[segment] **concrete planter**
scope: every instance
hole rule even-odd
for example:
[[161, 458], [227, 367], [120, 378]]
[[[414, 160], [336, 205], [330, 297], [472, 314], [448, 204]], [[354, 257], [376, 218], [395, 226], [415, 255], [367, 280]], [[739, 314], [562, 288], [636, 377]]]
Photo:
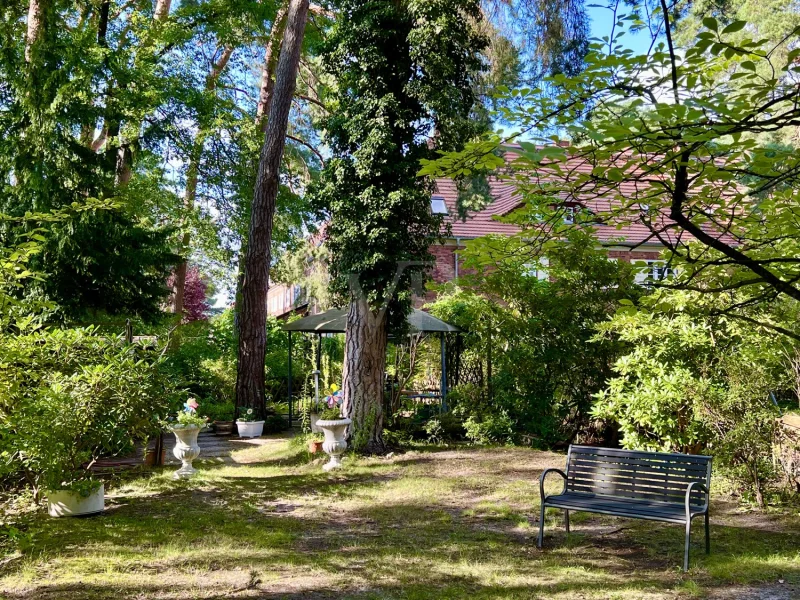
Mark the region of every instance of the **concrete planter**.
[[243, 438], [251, 438], [260, 437], [263, 432], [264, 420], [260, 421], [253, 421], [249, 422], [239, 421], [236, 422], [239, 436]]
[[323, 466], [323, 470], [328, 471], [341, 468], [341, 456], [347, 448], [347, 444], [345, 438], [347, 427], [352, 423], [351, 419], [346, 418], [335, 420], [321, 420], [317, 421], [317, 425], [322, 429], [325, 437], [322, 448], [330, 457], [330, 461]]
[[96, 490], [85, 497], [76, 492], [69, 490], [51, 490], [47, 492], [48, 508], [48, 512], [51, 517], [84, 516], [102, 513], [104, 510], [104, 486], [102, 483]]
[[182, 465], [172, 476], [176, 479], [190, 477], [197, 472], [192, 465], [193, 460], [199, 456], [201, 450], [197, 442], [198, 435], [200, 431], [201, 427], [187, 427], [183, 428], [173, 428], [172, 431], [175, 435], [176, 439], [176, 444], [173, 450], [174, 456], [181, 461]]

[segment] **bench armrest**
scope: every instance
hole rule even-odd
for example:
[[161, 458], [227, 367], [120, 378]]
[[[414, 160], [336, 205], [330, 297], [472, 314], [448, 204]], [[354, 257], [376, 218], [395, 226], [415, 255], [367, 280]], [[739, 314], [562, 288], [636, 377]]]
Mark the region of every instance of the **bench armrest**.
[[[698, 482], [693, 482], [688, 484], [685, 496], [685, 504], [687, 520], [691, 517], [692, 512], [698, 514], [704, 513], [708, 510], [709, 504], [709, 491], [705, 484]], [[701, 507], [692, 507], [691, 502], [691, 493], [696, 488], [705, 493], [706, 500], [704, 505]], [[693, 512], [692, 508], [696, 509]]]
[[566, 489], [567, 477], [565, 473], [561, 470], [556, 468], [548, 468], [543, 471], [540, 477], [540, 499], [543, 504], [546, 498], [544, 491], [544, 484], [546, 476], [550, 473], [554, 472], [560, 475], [564, 480], [564, 489], [562, 492]]

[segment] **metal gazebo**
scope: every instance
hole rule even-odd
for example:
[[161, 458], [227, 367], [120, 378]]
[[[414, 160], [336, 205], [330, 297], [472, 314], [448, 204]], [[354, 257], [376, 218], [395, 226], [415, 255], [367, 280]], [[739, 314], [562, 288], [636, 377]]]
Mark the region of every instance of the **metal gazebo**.
[[[292, 387], [292, 333], [316, 333], [320, 339], [323, 334], [340, 333], [346, 333], [347, 309], [334, 308], [319, 314], [311, 315], [285, 324], [282, 329], [288, 332], [288, 386], [289, 424], [291, 428], [293, 416]], [[461, 329], [437, 318], [421, 310], [413, 309], [406, 318], [410, 333], [436, 333], [440, 334], [441, 352], [441, 393], [442, 405], [446, 409], [447, 379], [447, 356], [445, 346], [447, 333], [462, 333]], [[320, 369], [321, 343], [317, 345], [316, 366], [318, 372]]]

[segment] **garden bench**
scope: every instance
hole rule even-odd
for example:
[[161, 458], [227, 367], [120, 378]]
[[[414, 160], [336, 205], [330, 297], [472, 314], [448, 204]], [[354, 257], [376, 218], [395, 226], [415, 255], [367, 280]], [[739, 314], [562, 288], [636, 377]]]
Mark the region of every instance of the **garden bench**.
[[[541, 511], [537, 547], [542, 548], [545, 509], [549, 507], [565, 510], [565, 529], [569, 533], [569, 511], [580, 511], [681, 524], [685, 525], [684, 571], [688, 570], [691, 522], [694, 517], [704, 515], [706, 552], [710, 554], [709, 519], [709, 494], [711, 474], [711, 457], [676, 453], [660, 453], [571, 445], [567, 457], [566, 473], [559, 469], [547, 468], [540, 477]], [[564, 488], [560, 494], [544, 496], [544, 480], [550, 472], [559, 474], [564, 480]]]

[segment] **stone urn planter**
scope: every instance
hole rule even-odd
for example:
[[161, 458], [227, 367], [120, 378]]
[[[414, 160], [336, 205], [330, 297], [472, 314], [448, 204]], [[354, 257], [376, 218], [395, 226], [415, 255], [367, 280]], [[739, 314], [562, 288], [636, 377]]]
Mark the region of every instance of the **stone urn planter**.
[[182, 465], [172, 476], [176, 479], [185, 478], [194, 475], [197, 471], [193, 468], [192, 463], [200, 453], [200, 448], [197, 442], [198, 435], [201, 429], [200, 427], [192, 426], [187, 427], [175, 427], [171, 430], [175, 434], [176, 440], [176, 444], [173, 450], [174, 456], [181, 461]]
[[252, 438], [259, 437], [263, 434], [264, 420], [259, 421], [236, 421], [239, 436], [243, 438]]
[[71, 490], [51, 490], [47, 492], [48, 512], [51, 517], [80, 516], [85, 516], [102, 513], [104, 510], [104, 485], [101, 484], [87, 496], [83, 496], [79, 493]]
[[345, 440], [345, 435], [347, 428], [352, 421], [348, 418], [333, 420], [320, 420], [316, 423], [323, 431], [325, 438], [322, 446], [324, 451], [330, 456], [330, 461], [323, 466], [323, 470], [328, 471], [341, 467], [341, 456], [347, 448], [347, 444]]

